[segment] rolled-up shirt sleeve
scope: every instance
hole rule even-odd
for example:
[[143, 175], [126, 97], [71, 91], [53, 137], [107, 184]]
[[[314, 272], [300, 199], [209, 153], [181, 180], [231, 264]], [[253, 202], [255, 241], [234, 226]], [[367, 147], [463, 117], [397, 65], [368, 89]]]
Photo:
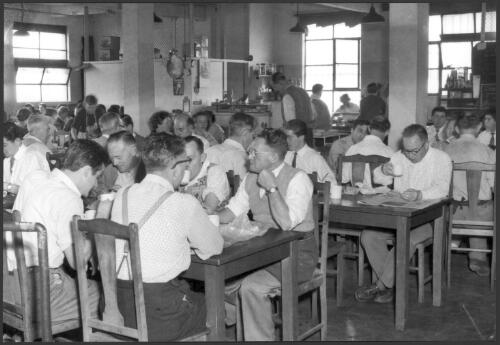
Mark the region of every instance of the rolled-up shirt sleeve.
[[227, 206], [228, 209], [237, 217], [242, 214], [248, 213], [249, 209], [250, 211], [249, 197], [246, 191], [245, 187], [247, 176], [245, 176], [242, 181], [235, 195], [230, 200]]
[[422, 199], [426, 200], [429, 199], [436, 199], [445, 197], [449, 194], [451, 177], [452, 171], [452, 163], [450, 158], [446, 157], [438, 160], [434, 163], [440, 168], [435, 171], [439, 171], [439, 173], [433, 176], [431, 186], [422, 190]]
[[289, 210], [289, 215], [291, 223], [291, 229], [295, 228], [299, 224], [304, 221], [312, 198], [313, 190], [313, 186], [311, 181], [307, 174], [301, 171], [292, 178], [287, 189], [285, 200]]
[[285, 121], [288, 121], [296, 118], [295, 108], [295, 104], [293, 99], [289, 94], [285, 94], [287, 95], [284, 95], [282, 101], [284, 114], [283, 114]]
[[229, 184], [227, 178], [227, 176], [223, 170], [218, 166], [213, 166], [208, 169], [207, 176], [207, 186], [203, 192], [201, 197], [205, 198], [208, 194], [212, 193], [218, 198], [219, 202], [226, 200], [229, 195], [230, 191]]

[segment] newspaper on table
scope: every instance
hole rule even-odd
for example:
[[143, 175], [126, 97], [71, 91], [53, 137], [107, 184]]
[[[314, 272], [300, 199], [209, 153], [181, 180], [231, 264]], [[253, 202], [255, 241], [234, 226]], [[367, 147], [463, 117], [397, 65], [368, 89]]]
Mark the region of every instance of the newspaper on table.
[[420, 208], [433, 203], [437, 200], [427, 200], [413, 201], [409, 201], [403, 198], [400, 193], [392, 191], [386, 193], [373, 195], [365, 195], [359, 200], [356, 202], [359, 204], [375, 206], [395, 207], [414, 208]]

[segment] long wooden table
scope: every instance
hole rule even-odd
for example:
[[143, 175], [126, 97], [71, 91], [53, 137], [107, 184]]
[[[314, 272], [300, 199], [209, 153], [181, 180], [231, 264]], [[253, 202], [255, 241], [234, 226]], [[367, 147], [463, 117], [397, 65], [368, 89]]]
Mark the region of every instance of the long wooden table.
[[429, 202], [422, 206], [417, 208], [370, 206], [356, 203], [362, 196], [343, 195], [341, 200], [331, 200], [330, 221], [344, 224], [365, 226], [373, 230], [380, 228], [394, 230], [396, 238], [396, 266], [395, 289], [395, 326], [397, 330], [404, 330], [408, 314], [408, 304], [409, 248], [410, 230], [420, 225], [431, 222], [433, 227], [433, 306], [441, 306], [442, 300], [443, 267], [444, 251], [444, 228], [448, 221], [449, 199], [445, 198]]
[[270, 229], [264, 236], [254, 238], [248, 241], [236, 243], [229, 247], [225, 248], [221, 254], [202, 261], [194, 254], [191, 258], [191, 266], [182, 276], [186, 278], [205, 282], [205, 296], [207, 311], [207, 324], [210, 332], [207, 338], [211, 341], [225, 341], [225, 315], [224, 300], [225, 280], [262, 267], [281, 261], [282, 279], [283, 332], [283, 340], [294, 340], [297, 327], [297, 282], [296, 277], [297, 255], [297, 241], [303, 237], [304, 233], [289, 231], [285, 232], [280, 230]]

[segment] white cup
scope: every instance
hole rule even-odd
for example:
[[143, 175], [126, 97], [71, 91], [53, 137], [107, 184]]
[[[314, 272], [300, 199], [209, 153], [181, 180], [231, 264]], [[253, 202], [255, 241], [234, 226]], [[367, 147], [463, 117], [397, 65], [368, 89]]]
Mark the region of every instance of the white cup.
[[342, 195], [342, 186], [340, 185], [333, 185], [331, 186], [330, 197], [332, 199], [341, 199]]
[[208, 215], [209, 220], [217, 227], [219, 227], [220, 222], [219, 217], [218, 215]]
[[96, 210], [87, 210], [84, 214], [84, 219], [89, 220], [95, 219], [96, 215]]
[[99, 200], [102, 201], [113, 201], [115, 197], [115, 193], [105, 193], [107, 194], [102, 194], [99, 196]]
[[395, 176], [401, 176], [403, 173], [403, 167], [401, 165], [397, 164], [393, 164], [393, 172]]

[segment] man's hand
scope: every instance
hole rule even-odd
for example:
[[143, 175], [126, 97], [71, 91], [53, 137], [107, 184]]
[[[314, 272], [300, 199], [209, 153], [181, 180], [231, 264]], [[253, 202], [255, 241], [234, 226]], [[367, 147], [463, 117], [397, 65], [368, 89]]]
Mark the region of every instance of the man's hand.
[[394, 171], [394, 167], [392, 163], [390, 162], [383, 164], [381, 168], [382, 173], [389, 176], [395, 176]]
[[414, 189], [409, 188], [411, 189], [408, 189], [402, 193], [401, 194], [402, 198], [409, 201], [417, 201], [422, 199], [422, 192]]
[[274, 187], [277, 187], [277, 183], [276, 178], [273, 173], [266, 169], [264, 169], [259, 173], [257, 183], [263, 188], [267, 191]]

